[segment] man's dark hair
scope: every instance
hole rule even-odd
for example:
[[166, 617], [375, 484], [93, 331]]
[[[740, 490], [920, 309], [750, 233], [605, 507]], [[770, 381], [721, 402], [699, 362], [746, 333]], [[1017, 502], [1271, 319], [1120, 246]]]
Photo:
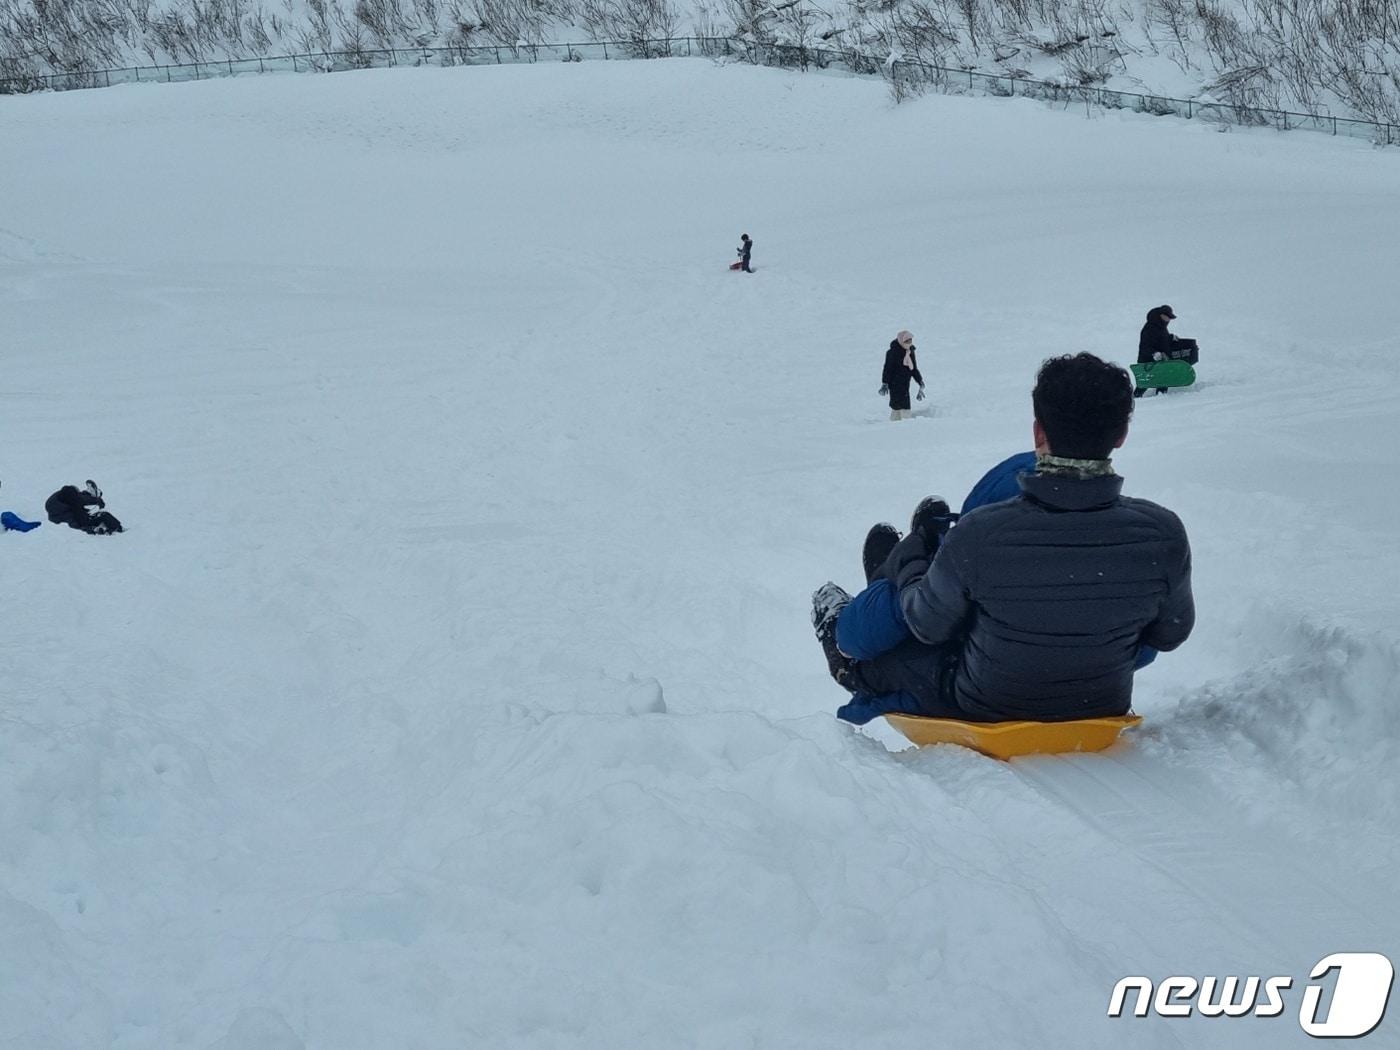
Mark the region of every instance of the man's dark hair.
[[1118, 441], [1125, 433], [1134, 406], [1133, 395], [1134, 382], [1125, 369], [1086, 352], [1047, 359], [1039, 371], [1033, 394], [1034, 415], [1044, 430], [1051, 452], [1056, 456], [1078, 459], [1107, 459]]

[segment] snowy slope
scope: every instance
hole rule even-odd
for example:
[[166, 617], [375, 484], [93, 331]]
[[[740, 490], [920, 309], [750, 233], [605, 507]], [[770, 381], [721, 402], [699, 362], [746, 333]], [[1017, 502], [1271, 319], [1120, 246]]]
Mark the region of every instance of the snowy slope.
[[[1124, 974], [1293, 974], [1335, 951], [1400, 952], [1396, 908], [1400, 661], [1392, 298], [1400, 247], [1399, 155], [1316, 136], [1214, 131], [1184, 122], [1055, 113], [1028, 102], [931, 97], [894, 109], [878, 83], [679, 60], [269, 78], [14, 98], [0, 106], [0, 316], [6, 336], [1, 507], [34, 518], [59, 484], [96, 477], [129, 533], [95, 539], [55, 527], [2, 535], [8, 583], [0, 753], [0, 1046], [268, 1049], [386, 1047], [1280, 1047], [1309, 1045], [1292, 1017], [1196, 1021], [1104, 1017], [1110, 988]], [[958, 499], [987, 465], [1029, 444], [1029, 387], [1042, 357], [1079, 348], [1129, 360], [1145, 309], [1165, 300], [1205, 349], [1198, 388], [1143, 402], [1118, 464], [1130, 491], [1178, 510], [1193, 538], [1199, 623], [1191, 642], [1138, 676], [1143, 732], [1111, 754], [997, 764], [955, 749], [896, 753], [830, 717], [839, 700], [806, 622], [809, 592], [829, 576], [853, 588], [864, 529], [936, 490]], [[875, 392], [884, 345], [901, 326], [915, 331], [932, 397], [927, 415], [894, 426]], [[754, 277], [724, 270], [743, 230], [756, 239]], [[1400, 1044], [1393, 1017], [1362, 1045]]]

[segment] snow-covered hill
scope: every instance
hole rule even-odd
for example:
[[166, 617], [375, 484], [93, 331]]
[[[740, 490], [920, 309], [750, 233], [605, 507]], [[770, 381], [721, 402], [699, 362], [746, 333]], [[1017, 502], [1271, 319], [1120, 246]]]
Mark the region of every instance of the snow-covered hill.
[[[775, 43], [828, 50], [876, 71], [888, 55], [938, 67], [1239, 107], [1242, 120], [1269, 124], [1259, 108], [1400, 125], [1400, 0], [1114, 0], [840, 0], [834, 3], [786, 0], [0, 0], [0, 93], [53, 85], [43, 75], [171, 63], [191, 64], [332, 51], [357, 68], [386, 62], [376, 49], [453, 48], [611, 40], [614, 48], [647, 58], [680, 50], [679, 37], [731, 38], [742, 46]], [[82, 80], [84, 87], [108, 83], [101, 76]]]
[[[1036, 103], [929, 97], [895, 108], [880, 83], [680, 60], [284, 77], [9, 98], [0, 106], [1, 200], [0, 299], [6, 337], [0, 507], [34, 518], [58, 485], [95, 477], [129, 532], [97, 539], [54, 526], [2, 535], [9, 605], [0, 646], [0, 1047], [254, 1050], [489, 1047], [1296, 1047], [1310, 1044], [1295, 1020], [1310, 966], [1332, 951], [1398, 952], [1400, 614], [1391, 297], [1400, 251], [1399, 156], [1351, 142], [1138, 117], [1055, 113]], [[987, 465], [1029, 444], [1029, 386], [1042, 357], [1081, 348], [1127, 360], [1146, 308], [1166, 300], [1205, 349], [1197, 388], [1143, 401], [1118, 465], [1131, 492], [1172, 506], [1192, 535], [1200, 623], [1191, 641], [1138, 676], [1142, 732], [1107, 755], [995, 763], [955, 749], [897, 753], [831, 718], [839, 699], [807, 623], [809, 592], [828, 577], [855, 585], [860, 540], [872, 520], [901, 521], [930, 490], [959, 498]], [[1293, 975], [1283, 1018], [1107, 1018], [1109, 990], [1128, 975]], [[875, 392], [884, 345], [903, 326], [915, 331], [931, 393], [928, 414], [893, 425]], [[725, 270], [740, 231], [755, 237], [755, 276]], [[1394, 1017], [1361, 1045], [1397, 1046]]]

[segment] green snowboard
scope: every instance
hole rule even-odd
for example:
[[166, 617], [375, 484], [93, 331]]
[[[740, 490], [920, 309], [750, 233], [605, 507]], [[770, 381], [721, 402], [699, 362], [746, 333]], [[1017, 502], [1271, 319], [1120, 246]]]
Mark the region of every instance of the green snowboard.
[[1197, 380], [1193, 366], [1185, 360], [1169, 360], [1167, 361], [1130, 365], [1137, 389], [1168, 388], [1191, 386]]

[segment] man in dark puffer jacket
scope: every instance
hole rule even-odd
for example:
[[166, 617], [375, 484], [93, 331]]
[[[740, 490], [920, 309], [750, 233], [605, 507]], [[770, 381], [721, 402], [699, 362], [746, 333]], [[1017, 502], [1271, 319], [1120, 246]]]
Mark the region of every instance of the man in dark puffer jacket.
[[935, 517], [921, 504], [909, 533], [892, 548], [865, 590], [852, 600], [831, 583], [815, 594], [813, 620], [833, 675], [854, 697], [838, 714], [857, 724], [891, 711], [983, 721], [1026, 719], [1050, 721], [1124, 714], [1130, 708], [1134, 665], [1142, 645], [1169, 652], [1186, 640], [1194, 623], [1188, 539], [1177, 515], [1149, 501], [1124, 496], [1108, 456], [1124, 442], [1133, 405], [1133, 383], [1126, 370], [1083, 353], [1045, 361], [1034, 389], [1036, 471], [1020, 476], [1020, 496], [972, 510], [949, 530], [946, 503]]

